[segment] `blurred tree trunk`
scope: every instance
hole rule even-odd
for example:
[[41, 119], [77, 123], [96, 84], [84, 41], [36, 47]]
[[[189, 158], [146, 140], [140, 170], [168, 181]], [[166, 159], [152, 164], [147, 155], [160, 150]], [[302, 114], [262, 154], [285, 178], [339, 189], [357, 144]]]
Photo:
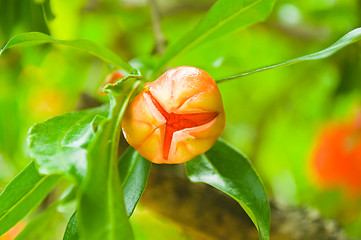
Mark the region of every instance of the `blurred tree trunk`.
[[[220, 239], [235, 240], [257, 240], [258, 236], [257, 231], [252, 222], [236, 201], [215, 189], [205, 184], [197, 183], [192, 183], [186, 178], [183, 165], [159, 165], [153, 164], [147, 187], [141, 199], [141, 204], [147, 208], [170, 219], [180, 225], [186, 234], [193, 239], [202, 240]], [[306, 207], [290, 207], [282, 206], [271, 200], [271, 213], [272, 217], [271, 226], [271, 240], [344, 240], [348, 239], [343, 233], [339, 226], [333, 221], [323, 219], [317, 211]]]

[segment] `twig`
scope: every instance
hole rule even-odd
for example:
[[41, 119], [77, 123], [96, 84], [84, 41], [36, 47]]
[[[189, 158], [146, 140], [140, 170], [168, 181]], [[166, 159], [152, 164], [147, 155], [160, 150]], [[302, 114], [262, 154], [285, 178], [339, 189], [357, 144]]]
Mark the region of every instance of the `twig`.
[[161, 13], [155, 1], [156, 0], [148, 0], [149, 5], [151, 10], [153, 31], [155, 40], [155, 52], [159, 54], [163, 54], [166, 42], [166, 41], [161, 29]]
[[[182, 165], [161, 165], [153, 164], [146, 189], [141, 199], [141, 203], [146, 209], [171, 219], [173, 223], [177, 224], [184, 234], [191, 239], [204, 240], [219, 240], [217, 239], [237, 240], [241, 239], [248, 240], [259, 240], [256, 228], [250, 219], [236, 201], [212, 187], [201, 183], [191, 183], [187, 179]], [[271, 200], [271, 213], [272, 217], [271, 226], [271, 240], [350, 240], [345, 235], [339, 225], [335, 222], [327, 219], [323, 219], [318, 211], [307, 207], [288, 207]]]

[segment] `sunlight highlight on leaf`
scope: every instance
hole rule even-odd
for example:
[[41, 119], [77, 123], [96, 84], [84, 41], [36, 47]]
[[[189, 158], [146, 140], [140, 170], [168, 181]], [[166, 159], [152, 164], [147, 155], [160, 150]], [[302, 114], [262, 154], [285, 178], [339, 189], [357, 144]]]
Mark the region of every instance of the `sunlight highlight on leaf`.
[[84, 51], [101, 59], [109, 63], [114, 65], [115, 67], [123, 69], [129, 72], [132, 72], [132, 67], [118, 56], [114, 53], [105, 47], [89, 40], [82, 39], [72, 40], [59, 40], [52, 37], [46, 34], [38, 32], [32, 32], [28, 33], [23, 33], [15, 36], [11, 38], [1, 50], [0, 55], [6, 50], [13, 47], [22, 46], [36, 45], [48, 43], [59, 44], [75, 48]]

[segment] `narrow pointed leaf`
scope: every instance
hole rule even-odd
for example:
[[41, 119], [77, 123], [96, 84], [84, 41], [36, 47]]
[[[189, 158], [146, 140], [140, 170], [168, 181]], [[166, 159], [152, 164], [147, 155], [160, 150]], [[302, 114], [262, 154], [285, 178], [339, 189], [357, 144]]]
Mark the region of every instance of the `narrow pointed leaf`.
[[[148, 177], [150, 171], [151, 163], [147, 160], [142, 157], [137, 151], [130, 147], [129, 147], [119, 160], [118, 165], [118, 169], [120, 180], [122, 184], [125, 204], [127, 215], [129, 218], [131, 216], [145, 188]], [[78, 235], [77, 228], [78, 228], [76, 220], [76, 212], [71, 217], [67, 225], [63, 240], [78, 240]]]
[[78, 227], [80, 239], [94, 240], [101, 239], [116, 240], [114, 239], [124, 240], [133, 239], [132, 233], [126, 212], [122, 192], [122, 187], [115, 169], [115, 163], [111, 162], [111, 141], [108, 136], [112, 136], [112, 124], [108, 121], [102, 126], [93, 142], [89, 148], [88, 160], [89, 162], [87, 175], [84, 181], [80, 199], [78, 206]]
[[77, 218], [79, 235], [80, 239], [95, 240], [99, 239], [116, 240], [133, 240], [133, 235], [126, 212], [123, 194], [122, 187], [116, 165], [117, 161], [117, 152], [121, 127], [121, 121], [131, 96], [141, 83], [138, 81], [134, 82], [129, 80], [125, 81], [127, 77], [120, 80], [124, 83], [118, 84], [112, 88], [106, 88], [109, 94], [111, 100], [110, 105], [110, 114], [108, 118], [100, 123], [98, 132], [89, 147], [88, 160], [88, 169], [86, 177], [80, 189], [80, 199], [78, 203], [78, 216]]
[[123, 155], [118, 163], [118, 170], [119, 174], [122, 184], [123, 190], [126, 209], [128, 217], [131, 216], [145, 188], [148, 177], [150, 171], [151, 163], [140, 155], [136, 150], [131, 147], [129, 147]]
[[115, 67], [123, 69], [129, 72], [132, 72], [132, 67], [118, 56], [114, 53], [105, 47], [89, 40], [82, 39], [74, 40], [59, 40], [52, 37], [46, 34], [38, 32], [31, 32], [29, 33], [23, 33], [15, 36], [10, 39], [0, 52], [0, 55], [7, 49], [18, 46], [38, 45], [41, 44], [50, 43], [63, 45], [84, 51], [101, 59], [109, 63], [114, 65]]
[[170, 46], [166, 51], [155, 70], [158, 71], [173, 58], [205, 40], [210, 40], [224, 35], [237, 29], [243, 28], [250, 25], [264, 20], [270, 14], [274, 1], [275, 0], [218, 0], [211, 8], [203, 19], [196, 27]]
[[63, 239], [64, 240], [78, 240], [79, 238], [78, 233], [78, 229], [76, 219], [76, 212], [74, 212], [70, 218], [66, 228], [65, 233]]
[[244, 209], [250, 217], [258, 229], [260, 240], [268, 240], [270, 232], [270, 209], [266, 193], [262, 183], [259, 177], [249, 162], [244, 155], [224, 142], [219, 140], [209, 151], [193, 160], [186, 163], [186, 169], [189, 179], [193, 182], [202, 182], [210, 185], [229, 195], [237, 201]]
[[0, 196], [0, 236], [6, 232], [29, 213], [32, 209], [38, 206], [41, 202], [55, 186], [60, 179], [60, 175], [40, 175], [37, 170], [34, 163], [32, 162], [8, 184]]
[[52, 221], [48, 221], [51, 219], [56, 215], [57, 211], [58, 204], [55, 203], [37, 216], [32, 219], [25, 227], [16, 237], [14, 240], [30, 240], [41, 239], [45, 239], [44, 234], [44, 232], [48, 231]]
[[14, 240], [48, 240], [53, 234], [49, 229], [55, 230], [54, 228], [61, 219], [62, 214], [61, 211], [62, 210], [58, 211], [61, 206], [75, 200], [76, 196], [76, 188], [74, 184], [73, 186], [65, 190], [60, 200], [53, 203], [48, 207], [44, 210], [34, 216], [30, 221], [26, 221], [26, 225], [24, 229], [18, 234]]
[[260, 68], [246, 72], [241, 73], [231, 76], [217, 80], [216, 79], [217, 83], [228, 81], [234, 79], [243, 77], [257, 73], [273, 69], [287, 66], [301, 62], [311, 60], [317, 60], [326, 58], [332, 55], [343, 48], [349, 45], [361, 40], [361, 28], [358, 28], [351, 31], [342, 37], [332, 45], [325, 49], [318, 52], [297, 58], [280, 63]]
[[108, 106], [103, 106], [101, 107], [92, 109], [69, 113], [51, 119], [39, 124], [34, 125], [29, 131], [28, 142], [30, 155], [39, 165], [39, 171], [44, 174], [59, 173], [65, 173], [76, 178], [80, 181], [85, 175], [87, 164], [87, 160], [86, 158], [88, 145], [93, 138], [98, 123], [108, 115]]

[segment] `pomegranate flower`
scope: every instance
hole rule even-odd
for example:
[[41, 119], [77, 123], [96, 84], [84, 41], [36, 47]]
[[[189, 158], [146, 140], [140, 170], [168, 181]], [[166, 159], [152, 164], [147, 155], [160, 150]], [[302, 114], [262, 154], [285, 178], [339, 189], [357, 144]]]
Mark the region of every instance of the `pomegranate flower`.
[[128, 143], [133, 147], [144, 157], [154, 163], [182, 163], [188, 161], [210, 149], [222, 133], [225, 125], [225, 115], [221, 95], [215, 81], [209, 74], [202, 70], [194, 67], [182, 66], [170, 70], [165, 73], [155, 81], [146, 84], [143, 91], [134, 98], [129, 105], [125, 114], [122, 125], [124, 135]]

